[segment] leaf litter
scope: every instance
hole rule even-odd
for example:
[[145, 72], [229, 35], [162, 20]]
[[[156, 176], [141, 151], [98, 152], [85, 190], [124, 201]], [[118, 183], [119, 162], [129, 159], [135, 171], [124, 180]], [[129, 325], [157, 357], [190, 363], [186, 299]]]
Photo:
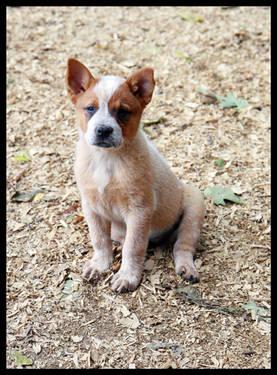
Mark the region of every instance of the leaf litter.
[[[8, 7], [7, 12], [7, 164], [8, 168], [7, 185], [7, 368], [18, 367], [13, 354], [16, 350], [33, 361], [29, 368], [270, 368], [270, 165], [269, 161], [270, 143], [270, 9], [265, 7], [121, 7], [32, 7]], [[171, 248], [148, 250], [141, 286], [134, 292], [116, 296], [110, 289], [110, 279], [121, 265], [121, 248], [114, 244], [115, 260], [111, 269], [95, 284], [84, 282], [81, 278], [82, 267], [92, 254], [87, 225], [84, 219], [73, 171], [74, 149], [78, 135], [73, 109], [67, 97], [64, 76], [68, 57], [76, 57], [89, 67], [94, 75], [114, 74], [126, 77], [137, 68], [152, 66], [155, 71], [156, 86], [151, 104], [147, 107], [142, 119], [145, 130], [180, 179], [197, 186], [203, 191], [208, 187], [218, 186], [229, 187], [245, 204], [214, 205], [210, 198], [205, 197], [207, 211], [196, 259], [200, 282], [189, 297], [176, 293], [176, 288], [185, 286], [175, 274]], [[38, 189], [42, 191], [27, 196], [23, 203], [10, 198], [16, 193], [30, 193]], [[205, 86], [222, 98], [197, 93], [197, 88]], [[29, 155], [30, 161], [15, 160], [22, 151]], [[151, 343], [157, 347], [153, 350], [146, 346]], [[213, 164], [221, 158], [225, 163]]]
[[250, 302], [246, 304], [242, 304], [242, 306], [222, 306], [218, 301], [217, 303], [206, 300], [202, 298], [201, 294], [197, 288], [190, 286], [183, 287], [178, 287], [175, 292], [180, 295], [184, 300], [198, 305], [199, 306], [213, 310], [219, 313], [225, 314], [240, 315], [244, 314], [246, 312], [251, 314], [252, 320], [265, 320], [270, 319], [269, 310], [261, 307], [258, 307], [255, 302]]

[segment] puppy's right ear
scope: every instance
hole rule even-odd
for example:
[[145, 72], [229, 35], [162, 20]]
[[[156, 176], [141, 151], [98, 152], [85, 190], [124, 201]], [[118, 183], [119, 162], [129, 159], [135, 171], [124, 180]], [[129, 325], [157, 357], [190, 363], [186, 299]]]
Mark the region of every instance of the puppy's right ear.
[[80, 93], [85, 92], [93, 81], [95, 81], [94, 78], [86, 67], [76, 59], [70, 58], [68, 60], [67, 67], [66, 80], [68, 92], [70, 96], [73, 103], [76, 103], [77, 97]]
[[155, 84], [153, 68], [146, 67], [138, 70], [131, 75], [126, 81], [130, 89], [134, 96], [138, 99], [142, 106], [143, 107], [145, 107], [151, 100]]

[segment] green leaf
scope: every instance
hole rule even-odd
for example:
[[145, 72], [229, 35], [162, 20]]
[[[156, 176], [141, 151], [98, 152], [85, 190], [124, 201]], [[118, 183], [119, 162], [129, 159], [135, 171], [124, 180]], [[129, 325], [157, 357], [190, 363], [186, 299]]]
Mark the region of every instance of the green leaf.
[[72, 294], [73, 284], [73, 280], [71, 278], [67, 278], [64, 284], [64, 286], [62, 292], [65, 296], [66, 295]]
[[192, 61], [192, 57], [186, 54], [179, 50], [175, 50], [177, 51], [175, 53], [176, 57], [186, 60], [185, 61], [191, 62]]
[[21, 192], [17, 191], [14, 195], [13, 194], [12, 201], [19, 202], [28, 202], [34, 200], [37, 194], [42, 193], [43, 191], [39, 189], [29, 192]]
[[255, 317], [262, 318], [270, 318], [268, 315], [268, 309], [262, 308], [258, 306], [257, 306], [255, 302], [252, 301], [248, 303], [241, 306], [246, 310], [246, 311], [251, 313], [252, 319], [254, 320], [257, 318]]
[[211, 197], [214, 204], [217, 205], [225, 205], [225, 200], [240, 204], [241, 203], [242, 203], [241, 199], [229, 188], [228, 187], [224, 187], [217, 185], [218, 186], [209, 187], [204, 190], [204, 195], [207, 197]]
[[16, 365], [32, 365], [33, 363], [32, 359], [28, 358], [20, 353], [19, 351], [15, 351], [14, 353], [13, 351], [14, 360], [15, 358]]
[[219, 102], [220, 100], [219, 106], [224, 109], [227, 108], [236, 108], [238, 111], [244, 108], [248, 105], [248, 102], [246, 100], [235, 97], [234, 93], [230, 93], [225, 97], [219, 97]]
[[185, 21], [189, 21], [195, 23], [203, 23], [205, 19], [204, 18], [203, 16], [197, 14], [185, 13], [184, 12], [180, 14], [181, 19]]
[[222, 159], [216, 159], [215, 161], [214, 159], [214, 164], [220, 168], [223, 168], [225, 164], [225, 161]]
[[29, 154], [25, 151], [24, 151], [17, 153], [15, 156], [15, 160], [22, 164], [30, 161], [31, 160]]
[[219, 102], [219, 107], [224, 109], [227, 108], [236, 108], [238, 112], [239, 111], [244, 108], [249, 104], [246, 100], [237, 98], [234, 93], [229, 93], [226, 97], [222, 96], [216, 94], [204, 87], [198, 87], [196, 91], [200, 93], [203, 95], [213, 99], [218, 102]]

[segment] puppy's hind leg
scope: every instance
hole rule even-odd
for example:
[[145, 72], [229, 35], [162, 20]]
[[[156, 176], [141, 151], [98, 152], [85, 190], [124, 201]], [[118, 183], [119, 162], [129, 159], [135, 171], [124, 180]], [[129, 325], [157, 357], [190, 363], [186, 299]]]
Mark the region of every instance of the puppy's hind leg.
[[200, 235], [201, 228], [204, 220], [205, 212], [204, 200], [201, 192], [196, 188], [189, 185], [184, 185], [184, 214], [178, 229], [177, 238], [173, 248], [173, 255], [176, 273], [184, 277], [185, 280], [193, 282], [199, 281], [199, 275], [194, 264], [193, 258]]

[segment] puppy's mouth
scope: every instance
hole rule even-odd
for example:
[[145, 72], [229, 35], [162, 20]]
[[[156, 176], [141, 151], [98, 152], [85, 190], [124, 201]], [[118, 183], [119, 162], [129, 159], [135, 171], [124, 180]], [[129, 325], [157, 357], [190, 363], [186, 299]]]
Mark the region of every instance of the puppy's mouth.
[[95, 137], [92, 139], [87, 139], [88, 144], [92, 145], [90, 146], [95, 146], [100, 148], [118, 148], [121, 146], [123, 139], [117, 139], [113, 137]]
[[100, 142], [96, 142], [92, 145], [100, 147], [107, 148], [115, 147], [114, 143], [103, 141], [98, 141]]

